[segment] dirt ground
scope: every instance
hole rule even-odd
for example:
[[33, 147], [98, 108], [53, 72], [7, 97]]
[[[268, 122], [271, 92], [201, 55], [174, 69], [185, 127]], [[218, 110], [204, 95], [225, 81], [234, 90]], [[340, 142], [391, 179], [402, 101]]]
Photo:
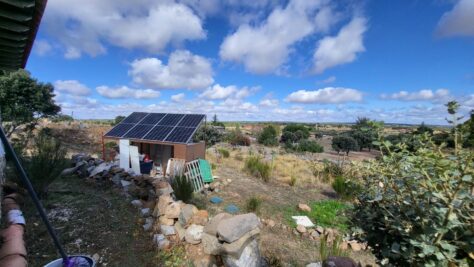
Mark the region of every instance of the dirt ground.
[[[336, 194], [330, 186], [322, 183], [306, 181], [295, 186], [290, 186], [284, 181], [274, 179], [267, 183], [259, 179], [249, 175], [243, 171], [243, 161], [237, 161], [231, 157], [240, 152], [233, 151], [230, 158], [218, 160], [213, 155], [212, 150], [207, 155], [207, 159], [217, 165], [213, 174], [218, 176], [218, 180], [230, 179], [233, 181], [217, 193], [213, 193], [205, 197], [219, 196], [224, 200], [219, 205], [208, 203], [206, 208], [212, 215], [223, 211], [228, 204], [234, 204], [243, 212], [245, 212], [246, 201], [252, 197], [257, 197], [263, 200], [261, 206], [259, 214], [260, 218], [274, 220], [278, 225], [273, 228], [265, 227], [261, 234], [261, 247], [264, 257], [276, 261], [283, 266], [302, 266], [319, 260], [318, 248], [319, 244], [315, 241], [301, 238], [299, 234], [295, 234], [285, 217], [283, 211], [302, 203], [334, 198]], [[364, 266], [369, 265], [376, 266], [374, 256], [369, 252], [351, 252], [350, 256]]]
[[[300, 154], [286, 153], [282, 150], [257, 146], [233, 150], [225, 145], [231, 152], [231, 158], [218, 160], [215, 156], [215, 149], [210, 149], [206, 158], [217, 166], [213, 173], [223, 179], [232, 179], [231, 183], [218, 192], [202, 197], [199, 204], [208, 209], [211, 215], [223, 211], [227, 204], [235, 204], [244, 212], [247, 199], [257, 196], [263, 200], [259, 216], [264, 219], [271, 219], [277, 222], [277, 226], [273, 228], [264, 228], [261, 235], [261, 248], [263, 256], [272, 261], [275, 266], [302, 266], [318, 260], [318, 242], [296, 236], [284, 217], [283, 209], [302, 203], [332, 198], [337, 196], [331, 187], [315, 178], [311, 169], [314, 162], [318, 162], [320, 168], [322, 159], [336, 161], [342, 158], [330, 148], [330, 137], [324, 137], [320, 142], [324, 147], [326, 152], [318, 154]], [[100, 266], [159, 266], [156, 257], [156, 253], [151, 246], [151, 238], [143, 232], [137, 212], [119, 193], [109, 189], [99, 189], [86, 184], [81, 180], [61, 180], [54, 185], [54, 189], [46, 204], [48, 211], [59, 209], [58, 215], [64, 213], [61, 209], [70, 210], [68, 221], [54, 221], [59, 232], [64, 233], [61, 237], [66, 245], [68, 251], [92, 255], [96, 253], [103, 258]], [[47, 126], [53, 129], [53, 133], [63, 141], [71, 154], [82, 152], [91, 153], [97, 156], [101, 155], [101, 135], [108, 130], [110, 126], [76, 123], [48, 124]], [[38, 217], [34, 217], [30, 210], [31, 221], [35, 229], [27, 233], [28, 251], [35, 251], [29, 256], [34, 267], [58, 257]], [[249, 175], [243, 171], [243, 159], [251, 153], [259, 153], [269, 161], [273, 158], [274, 170], [272, 175], [274, 179], [267, 183]], [[364, 265], [369, 264], [376, 266], [374, 259], [370, 252], [351, 252], [350, 256]], [[349, 160], [359, 160], [376, 158], [377, 152], [350, 152]], [[222, 197], [224, 201], [218, 205], [211, 204], [208, 199], [214, 195]], [[289, 186], [288, 181], [293, 176], [299, 177], [296, 186]]]
[[[152, 246], [151, 237], [143, 231], [140, 217], [137, 209], [130, 205], [128, 200], [118, 189], [108, 186], [103, 188], [93, 184], [88, 184], [82, 179], [75, 177], [57, 179], [51, 186], [49, 196], [42, 201], [53, 226], [59, 235], [61, 242], [65, 247], [66, 252], [70, 255], [83, 254], [92, 256], [96, 253], [99, 258], [98, 266], [159, 266], [156, 251]], [[26, 201], [24, 211], [27, 222], [26, 236], [29, 266], [42, 266], [48, 262], [60, 258], [45, 227], [31, 202]]]

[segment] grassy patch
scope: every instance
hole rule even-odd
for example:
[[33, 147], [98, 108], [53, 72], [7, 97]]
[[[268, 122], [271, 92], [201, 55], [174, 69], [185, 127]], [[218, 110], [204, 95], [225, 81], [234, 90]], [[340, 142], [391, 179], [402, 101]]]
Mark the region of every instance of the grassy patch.
[[346, 213], [350, 209], [349, 205], [336, 200], [325, 200], [311, 203], [310, 202], [311, 212], [306, 212], [298, 210], [296, 207], [288, 207], [283, 210], [285, 217], [291, 226], [295, 227], [296, 225], [294, 221], [291, 217], [293, 216], [304, 215], [308, 216], [315, 224], [323, 227], [327, 227], [336, 228], [342, 231], [346, 231], [348, 229], [348, 225]]

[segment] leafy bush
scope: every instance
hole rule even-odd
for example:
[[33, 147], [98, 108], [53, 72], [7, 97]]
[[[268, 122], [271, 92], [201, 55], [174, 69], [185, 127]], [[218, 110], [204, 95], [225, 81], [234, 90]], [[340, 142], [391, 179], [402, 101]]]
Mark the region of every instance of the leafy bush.
[[36, 191], [40, 197], [45, 197], [47, 194], [49, 185], [59, 176], [63, 169], [67, 167], [67, 162], [65, 158], [66, 150], [58, 140], [48, 135], [44, 132], [40, 132], [34, 139], [32, 152], [30, 157], [23, 157], [23, 162], [27, 172]]
[[299, 142], [299, 143], [296, 147], [296, 151], [303, 152], [320, 153], [324, 152], [324, 148], [318, 143], [316, 141], [308, 140], [303, 140]]
[[232, 131], [227, 137], [227, 139], [231, 145], [250, 146], [251, 140], [250, 142], [250, 138], [244, 135], [239, 131]]
[[246, 208], [247, 212], [253, 212], [258, 213], [260, 209], [262, 201], [263, 200], [258, 197], [255, 197], [255, 196], [248, 199], [247, 198], [246, 204]]
[[69, 121], [67, 122], [73, 121], [73, 118], [71, 116], [63, 114], [58, 114], [54, 116], [53, 116], [51, 120], [53, 121], [51, 122], [60, 122]]
[[262, 144], [266, 146], [276, 146], [278, 143], [277, 135], [277, 131], [274, 126], [270, 125], [264, 128], [260, 134], [259, 134], [257, 139], [258, 143]]
[[126, 117], [124, 116], [116, 116], [114, 120], [113, 125], [116, 125], [123, 121]]
[[175, 195], [178, 200], [181, 200], [186, 203], [190, 201], [192, 199], [193, 195], [193, 186], [191, 181], [189, 180], [184, 176], [177, 176], [172, 179], [171, 184], [172, 187]]
[[357, 141], [353, 138], [349, 136], [348, 136], [340, 135], [342, 136], [337, 136], [333, 137], [332, 142], [332, 148], [339, 153], [344, 152], [348, 155], [350, 151], [354, 151], [358, 150], [358, 146]]
[[433, 135], [434, 130], [426, 125], [423, 121], [422, 124], [418, 127], [417, 128], [414, 132], [414, 134], [421, 134], [419, 135], [427, 133], [431, 135]]
[[260, 157], [254, 156], [250, 156], [246, 159], [245, 164], [245, 169], [251, 174], [257, 177], [262, 179], [266, 182], [268, 182], [270, 178], [270, 176], [271, 168], [269, 164], [263, 161]]
[[322, 171], [321, 172], [321, 177], [322, 175], [324, 181], [327, 182], [336, 177], [345, 175], [344, 174], [344, 170], [343, 167], [339, 164], [332, 162], [328, 160], [324, 160], [323, 163], [324, 166]]
[[212, 127], [204, 126], [205, 127], [200, 127], [196, 133], [193, 138], [194, 142], [203, 141], [205, 141], [207, 147], [211, 147], [217, 143], [222, 141], [222, 134], [216, 129]]
[[[455, 141], [455, 150], [446, 150], [434, 143], [428, 135], [418, 137], [424, 146], [416, 151], [409, 151], [406, 145], [400, 144], [395, 147], [387, 140], [379, 143], [387, 153], [378, 161], [369, 163], [366, 167], [369, 171], [369, 175], [363, 175], [364, 192], [359, 196], [355, 209], [353, 220], [362, 231], [362, 235], [375, 250], [376, 255], [386, 263], [403, 266], [467, 266], [468, 254], [474, 252], [474, 239], [473, 232], [474, 218], [472, 214], [474, 195], [472, 194], [474, 170], [474, 152], [460, 148], [460, 144]], [[447, 110], [455, 117], [456, 105], [453, 110]]]
[[342, 175], [337, 175], [332, 183], [332, 187], [336, 192], [342, 199], [346, 199], [348, 200], [354, 198], [361, 190], [361, 186], [356, 183], [350, 179], [345, 179]]
[[221, 149], [218, 149], [219, 154], [222, 155], [223, 158], [229, 158], [230, 154], [231, 153], [227, 150], [223, 148], [219, 148]]

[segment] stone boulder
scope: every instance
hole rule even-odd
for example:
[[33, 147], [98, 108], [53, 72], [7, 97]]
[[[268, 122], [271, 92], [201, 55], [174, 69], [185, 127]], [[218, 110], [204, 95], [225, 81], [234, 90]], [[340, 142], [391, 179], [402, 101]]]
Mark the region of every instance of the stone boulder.
[[260, 226], [259, 218], [253, 213], [237, 215], [227, 219], [222, 219], [219, 223], [217, 227], [217, 234], [220, 240], [224, 241], [228, 243], [231, 243], [242, 237], [244, 235], [254, 229]]
[[298, 209], [302, 211], [309, 212], [311, 212], [311, 206], [310, 208], [307, 204], [301, 203], [298, 204]]
[[260, 234], [260, 230], [259, 228], [255, 228], [249, 232], [244, 235], [233, 243], [223, 243], [222, 246], [222, 254], [230, 255], [235, 258], [240, 258], [242, 252], [249, 243], [256, 239], [259, 234]]
[[179, 222], [184, 226], [188, 225], [190, 222], [190, 221], [194, 214], [195, 214], [199, 211], [198, 210], [195, 206], [190, 204], [185, 204], [181, 209], [181, 211], [179, 215]]
[[232, 216], [231, 214], [227, 213], [220, 213], [211, 218], [211, 219], [205, 226], [203, 231], [211, 235], [216, 236], [217, 234], [217, 227], [221, 220], [231, 218]]
[[197, 244], [201, 243], [201, 242], [203, 231], [204, 226], [192, 224], [186, 229], [185, 238], [186, 242], [192, 244]]
[[170, 219], [168, 218], [164, 215], [162, 216], [160, 216], [158, 221], [159, 221], [160, 224], [171, 226], [174, 225], [174, 219]]
[[260, 253], [257, 240], [253, 239], [250, 243], [249, 242], [242, 251], [241, 255], [237, 258], [230, 255], [221, 255], [225, 266], [230, 267], [258, 267], [262, 266]]
[[166, 236], [170, 235], [174, 235], [176, 233], [175, 230], [174, 226], [162, 225], [161, 225], [160, 229], [162, 234]]
[[193, 215], [190, 221], [191, 224], [195, 224], [204, 226], [207, 224], [208, 220], [208, 216], [209, 216], [207, 211], [205, 210], [198, 210], [198, 212]]
[[204, 232], [202, 235], [202, 243], [204, 251], [207, 254], [214, 255], [218, 255], [221, 253], [222, 247], [222, 242], [221, 244], [215, 235], [211, 235], [207, 233]]
[[170, 204], [173, 203], [173, 200], [171, 196], [169, 195], [161, 195], [158, 200], [158, 202], [155, 207], [153, 214], [153, 216], [157, 217], [165, 214], [166, 207]]
[[176, 219], [179, 217], [181, 210], [180, 204], [175, 202], [171, 203], [167, 206], [166, 206], [164, 214], [167, 218], [172, 219]]

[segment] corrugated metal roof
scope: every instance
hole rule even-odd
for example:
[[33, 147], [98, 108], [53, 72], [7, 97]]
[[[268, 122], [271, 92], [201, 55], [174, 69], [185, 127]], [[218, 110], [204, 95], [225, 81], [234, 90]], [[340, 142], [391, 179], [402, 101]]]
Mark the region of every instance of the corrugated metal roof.
[[46, 4], [47, 0], [0, 0], [0, 70], [15, 70], [19, 68], [24, 68], [28, 58], [42, 17]]

